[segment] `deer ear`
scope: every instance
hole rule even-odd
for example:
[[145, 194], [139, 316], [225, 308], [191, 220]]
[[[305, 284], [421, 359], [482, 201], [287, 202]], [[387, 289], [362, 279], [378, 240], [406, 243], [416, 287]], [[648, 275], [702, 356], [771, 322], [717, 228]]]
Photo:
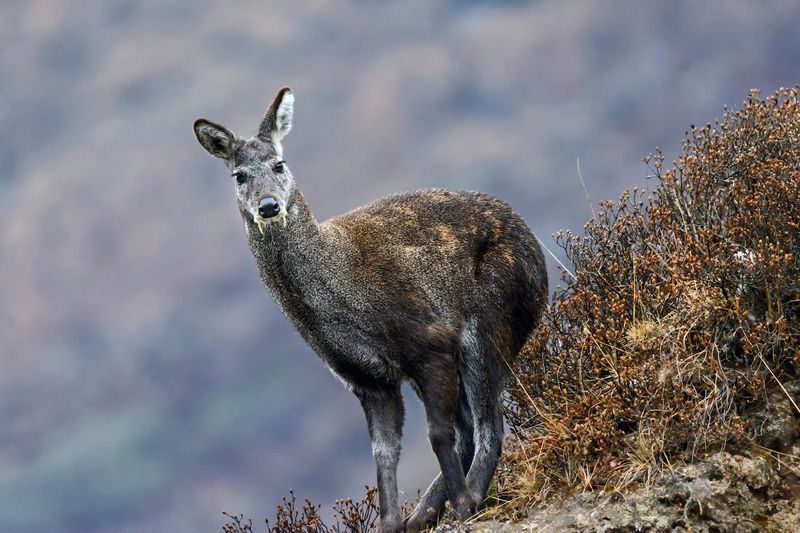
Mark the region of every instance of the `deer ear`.
[[278, 93], [273, 101], [260, 125], [258, 136], [261, 140], [266, 141], [280, 142], [283, 137], [290, 131], [292, 127], [294, 103], [294, 96], [290, 88], [284, 87]]
[[194, 122], [194, 132], [199, 142], [203, 147], [207, 151], [213, 156], [227, 160], [230, 159], [233, 153], [234, 137], [232, 133], [223, 126], [201, 118]]

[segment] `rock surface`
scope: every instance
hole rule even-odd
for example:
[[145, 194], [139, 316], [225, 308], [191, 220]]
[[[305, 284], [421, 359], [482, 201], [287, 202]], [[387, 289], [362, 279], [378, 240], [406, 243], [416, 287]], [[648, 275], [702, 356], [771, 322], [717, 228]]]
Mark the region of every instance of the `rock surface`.
[[[624, 493], [616, 492], [583, 493], [532, 511], [527, 519], [517, 523], [483, 522], [467, 525], [442, 525], [436, 529], [436, 533], [465, 532], [477, 533], [500, 532], [554, 532], [558, 531], [581, 532], [693, 531], [702, 532], [726, 531], [737, 532], [773, 531], [778, 532], [797, 531], [800, 526], [800, 481], [796, 474], [798, 465], [777, 464], [771, 459], [758, 456], [748, 457], [721, 452], [692, 464], [673, 468], [648, 487], [641, 487]], [[789, 450], [794, 457], [800, 456], [800, 444]]]

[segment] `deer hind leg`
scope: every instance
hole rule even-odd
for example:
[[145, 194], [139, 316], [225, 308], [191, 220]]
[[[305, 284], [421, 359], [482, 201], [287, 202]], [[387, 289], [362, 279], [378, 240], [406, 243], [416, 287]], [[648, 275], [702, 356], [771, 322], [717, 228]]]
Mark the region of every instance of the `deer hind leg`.
[[[421, 498], [419, 503], [406, 521], [408, 531], [417, 531], [432, 526], [436, 523], [444, 508], [447, 497], [444, 475], [440, 472], [430, 485]], [[463, 386], [459, 385], [459, 397], [455, 420], [455, 448], [458, 455], [464, 472], [469, 470], [473, 458], [474, 450], [472, 413], [469, 407]]]
[[396, 473], [400, 453], [404, 408], [399, 384], [381, 389], [357, 390], [356, 394], [362, 404], [367, 420], [373, 455], [376, 463], [381, 525], [381, 533], [401, 533], [404, 528], [399, 506]]
[[462, 367], [464, 389], [472, 412], [474, 425], [475, 455], [466, 478], [469, 489], [482, 504], [485, 497], [501, 454], [504, 430], [501, 398], [507, 377], [507, 371], [501, 359], [500, 354], [494, 353], [493, 343], [473, 337], [464, 348], [469, 352], [464, 356], [468, 359]]
[[[454, 357], [449, 354], [435, 354], [420, 368], [419, 375], [412, 377], [425, 408], [428, 424], [428, 437], [441, 469], [446, 494], [458, 518], [463, 520], [474, 514], [478, 502], [467, 489], [463, 466], [455, 448], [456, 438], [455, 423], [459, 394], [457, 369]], [[415, 531], [419, 524], [409, 521], [407, 525], [407, 531]]]

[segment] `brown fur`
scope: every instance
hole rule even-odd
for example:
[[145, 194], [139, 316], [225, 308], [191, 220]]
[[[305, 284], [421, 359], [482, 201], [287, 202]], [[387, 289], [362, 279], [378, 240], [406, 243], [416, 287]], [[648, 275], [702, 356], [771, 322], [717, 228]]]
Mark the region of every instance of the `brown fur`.
[[[365, 412], [377, 467], [383, 532], [416, 531], [435, 520], [448, 497], [461, 519], [470, 515], [481, 504], [500, 455], [503, 426], [500, 400], [510, 365], [538, 321], [547, 299], [547, 281], [543, 255], [535, 238], [519, 215], [504, 202], [483, 193], [435, 189], [393, 195], [320, 223], [313, 216], [282, 157], [281, 138], [291, 130], [294, 96], [284, 87], [270, 107], [255, 138], [244, 141], [216, 123], [200, 119], [194, 125], [199, 142], [213, 155], [224, 159], [233, 174], [248, 177], [235, 187], [239, 205], [259, 274], [283, 311], [308, 343], [358, 397]], [[403, 415], [400, 382], [408, 381], [425, 404], [429, 439], [443, 472], [426, 491], [415, 513], [404, 524], [399, 514], [396, 475]], [[259, 207], [267, 197], [278, 212], [263, 210]]]

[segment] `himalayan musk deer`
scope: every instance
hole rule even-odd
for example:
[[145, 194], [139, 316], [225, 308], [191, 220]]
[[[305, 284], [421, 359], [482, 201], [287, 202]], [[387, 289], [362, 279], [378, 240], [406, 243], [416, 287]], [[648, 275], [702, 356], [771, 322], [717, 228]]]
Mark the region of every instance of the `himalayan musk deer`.
[[[286, 316], [329, 367], [356, 395], [365, 413], [377, 471], [382, 532], [417, 531], [436, 522], [448, 499], [459, 519], [466, 519], [481, 506], [500, 456], [503, 433], [501, 398], [512, 362], [537, 323], [546, 304], [547, 282], [545, 263], [539, 244], [521, 217], [505, 203], [486, 194], [435, 189], [393, 195], [320, 223], [314, 218], [283, 157], [282, 139], [292, 128], [294, 96], [289, 88], [282, 88], [268, 109], [254, 138], [242, 139], [221, 125], [200, 118], [193, 124], [196, 137], [205, 150], [224, 161], [230, 170], [249, 245], [263, 281]], [[405, 522], [400, 513], [396, 475], [404, 413], [401, 382], [408, 381], [425, 406], [429, 441], [442, 469]]]

